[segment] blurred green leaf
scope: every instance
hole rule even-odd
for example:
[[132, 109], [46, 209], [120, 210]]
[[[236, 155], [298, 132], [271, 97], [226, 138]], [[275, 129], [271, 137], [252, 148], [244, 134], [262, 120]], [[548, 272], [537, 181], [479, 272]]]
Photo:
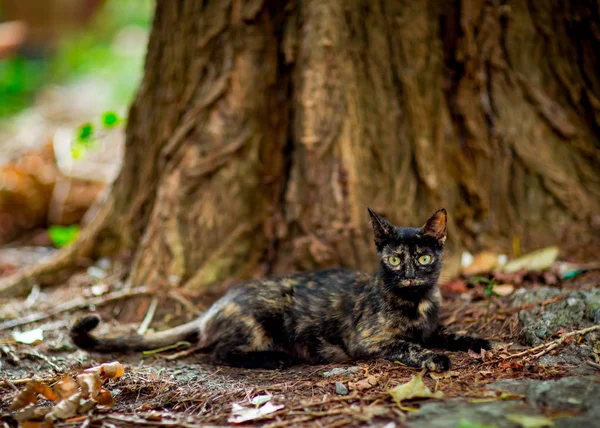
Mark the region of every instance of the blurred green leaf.
[[53, 244], [58, 247], [64, 247], [68, 245], [76, 240], [79, 234], [80, 230], [80, 226], [76, 224], [75, 225], [65, 226], [58, 226], [56, 225], [50, 226], [48, 230], [49, 236]]
[[487, 284], [484, 289], [484, 293], [489, 297], [494, 296], [498, 296], [498, 292], [497, 294], [494, 290], [495, 283], [493, 282], [491, 282]]
[[485, 425], [471, 422], [465, 419], [461, 419], [456, 427], [457, 428], [496, 428], [496, 425]]
[[489, 284], [493, 282], [489, 279], [484, 277], [474, 277], [469, 280], [469, 284], [476, 285], [479, 283]]
[[91, 141], [93, 137], [94, 129], [93, 124], [89, 123], [86, 123], [79, 128], [77, 135], [77, 141], [84, 143], [90, 142]]
[[120, 117], [115, 112], [109, 111], [105, 112], [102, 116], [102, 123], [105, 128], [111, 128], [119, 124], [121, 121]]

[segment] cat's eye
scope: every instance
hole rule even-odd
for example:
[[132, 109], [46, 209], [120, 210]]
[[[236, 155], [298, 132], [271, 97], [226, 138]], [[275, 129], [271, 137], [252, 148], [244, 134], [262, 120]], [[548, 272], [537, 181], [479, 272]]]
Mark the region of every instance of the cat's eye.
[[388, 258], [389, 265], [396, 266], [400, 264], [400, 258], [396, 256], [392, 256]]
[[423, 265], [427, 265], [431, 263], [432, 259], [430, 255], [423, 255], [418, 258], [418, 260], [419, 264]]

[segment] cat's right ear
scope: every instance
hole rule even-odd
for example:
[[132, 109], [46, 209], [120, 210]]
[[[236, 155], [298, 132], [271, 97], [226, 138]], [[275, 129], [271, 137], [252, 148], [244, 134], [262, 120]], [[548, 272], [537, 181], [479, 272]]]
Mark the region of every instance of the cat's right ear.
[[371, 219], [371, 224], [373, 231], [374, 238], [377, 248], [386, 241], [393, 237], [393, 225], [373, 211], [369, 208], [367, 208]]

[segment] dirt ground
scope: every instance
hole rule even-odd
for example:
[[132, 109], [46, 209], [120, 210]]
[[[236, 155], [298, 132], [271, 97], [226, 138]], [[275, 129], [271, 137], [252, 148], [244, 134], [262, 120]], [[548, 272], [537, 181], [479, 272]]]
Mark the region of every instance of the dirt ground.
[[[209, 303], [173, 291], [166, 294], [141, 288], [127, 290], [116, 274], [106, 276], [102, 268], [92, 266], [60, 286], [35, 291], [26, 299], [0, 301], [0, 344], [2, 358], [0, 370], [0, 425], [17, 426], [16, 413], [8, 407], [33, 378], [53, 387], [65, 374], [75, 376], [85, 369], [104, 362], [117, 361], [125, 366], [125, 374], [119, 378], [107, 380], [105, 387], [114, 398], [114, 406], [95, 407], [83, 414], [56, 421], [54, 426], [112, 427], [117, 426], [229, 426], [234, 403], [252, 409], [250, 400], [260, 395], [271, 395], [269, 403], [282, 408], [246, 422], [260, 426], [278, 427], [291, 426], [429, 426], [426, 422], [418, 423], [419, 409], [432, 402], [453, 403], [457, 400], [486, 402], [511, 400], [525, 404], [526, 397], [485, 388], [492, 382], [515, 379], [553, 380], [574, 376], [591, 376], [599, 382], [600, 366], [592, 361], [579, 358], [581, 347], [589, 346], [580, 333], [568, 337], [553, 348], [560, 336], [554, 335], [544, 342], [535, 353], [518, 342], [523, 327], [518, 313], [534, 307], [543, 312], [545, 307], [569, 298], [563, 293], [542, 301], [515, 305], [513, 296], [494, 297], [490, 303], [480, 289], [474, 288], [452, 296], [448, 291], [444, 304], [443, 321], [450, 329], [485, 336], [495, 343], [494, 351], [482, 354], [448, 353], [452, 360], [452, 372], [443, 375], [423, 374], [423, 381], [431, 390], [444, 392], [443, 398], [414, 400], [396, 404], [388, 391], [398, 385], [406, 383], [421, 371], [383, 360], [321, 366], [298, 366], [279, 371], [238, 369], [212, 365], [196, 354], [168, 360], [176, 351], [147, 355], [111, 356], [91, 355], [74, 348], [68, 337], [68, 328], [74, 318], [92, 310], [99, 311], [105, 321], [96, 334], [130, 332], [140, 327], [143, 319], [152, 316], [151, 328], [159, 329], [191, 319]], [[568, 281], [559, 281], [551, 286], [562, 292], [590, 290], [600, 284], [600, 272], [590, 272]], [[43, 340], [31, 345], [16, 342], [12, 332], [38, 329], [43, 330]], [[542, 287], [543, 278], [535, 277], [518, 285], [528, 292]], [[541, 410], [542, 416], [554, 418], [557, 414], [551, 409]], [[44, 426], [30, 420], [22, 426]], [[483, 427], [467, 420], [462, 426]], [[52, 405], [43, 398], [35, 406]], [[335, 368], [344, 369], [330, 376], [328, 372]], [[571, 354], [573, 358], [558, 358]]]

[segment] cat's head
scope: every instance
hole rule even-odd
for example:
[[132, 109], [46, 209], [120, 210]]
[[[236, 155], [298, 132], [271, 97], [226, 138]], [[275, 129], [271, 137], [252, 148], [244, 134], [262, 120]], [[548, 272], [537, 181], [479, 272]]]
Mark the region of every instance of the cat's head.
[[395, 226], [374, 212], [369, 209], [375, 242], [380, 265], [380, 274], [387, 287], [391, 288], [420, 287], [427, 288], [437, 285], [442, 264], [443, 252], [446, 235], [447, 214], [444, 208], [434, 213], [421, 228], [403, 227]]

